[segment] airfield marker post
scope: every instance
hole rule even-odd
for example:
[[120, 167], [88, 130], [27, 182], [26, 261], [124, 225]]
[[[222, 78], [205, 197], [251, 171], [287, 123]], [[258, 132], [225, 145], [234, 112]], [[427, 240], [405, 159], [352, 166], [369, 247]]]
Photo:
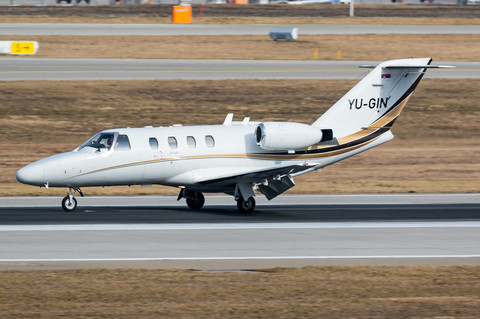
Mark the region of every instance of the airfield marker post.
[[318, 57], [318, 49], [314, 49], [314, 59], [317, 59]]

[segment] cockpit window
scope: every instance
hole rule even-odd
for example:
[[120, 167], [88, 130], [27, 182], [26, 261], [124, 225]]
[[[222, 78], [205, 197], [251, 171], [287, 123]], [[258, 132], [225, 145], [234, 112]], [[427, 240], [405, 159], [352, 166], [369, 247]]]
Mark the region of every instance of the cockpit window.
[[111, 149], [112, 146], [114, 141], [115, 134], [113, 133], [99, 133], [93, 137], [85, 143], [78, 149], [81, 150], [85, 148], [93, 148], [98, 150], [101, 151], [102, 149], [106, 151]]
[[123, 151], [129, 150], [131, 149], [128, 137], [127, 135], [119, 135], [117, 138], [115, 149], [116, 152], [118, 150]]

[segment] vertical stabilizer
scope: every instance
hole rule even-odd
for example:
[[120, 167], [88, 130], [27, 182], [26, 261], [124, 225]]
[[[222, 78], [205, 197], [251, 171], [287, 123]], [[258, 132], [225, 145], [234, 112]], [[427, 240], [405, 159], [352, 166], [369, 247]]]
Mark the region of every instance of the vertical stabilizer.
[[332, 129], [334, 137], [342, 144], [373, 134], [377, 136], [389, 130], [403, 109], [409, 98], [422, 78], [427, 68], [437, 67], [439, 66], [430, 66], [432, 59], [428, 58], [420, 58], [418, 59], [407, 59], [387, 61], [378, 65], [363, 79], [316, 121], [311, 125], [323, 129]]

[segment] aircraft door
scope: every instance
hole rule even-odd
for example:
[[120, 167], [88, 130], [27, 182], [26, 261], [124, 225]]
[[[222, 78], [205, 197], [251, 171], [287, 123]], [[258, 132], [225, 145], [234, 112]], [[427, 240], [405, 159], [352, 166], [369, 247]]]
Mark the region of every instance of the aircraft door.
[[146, 156], [144, 176], [145, 179], [158, 179], [164, 176], [165, 165], [163, 161], [164, 154], [162, 150], [162, 145], [160, 145], [158, 138], [151, 136], [146, 135], [145, 139], [148, 143], [146, 147]]

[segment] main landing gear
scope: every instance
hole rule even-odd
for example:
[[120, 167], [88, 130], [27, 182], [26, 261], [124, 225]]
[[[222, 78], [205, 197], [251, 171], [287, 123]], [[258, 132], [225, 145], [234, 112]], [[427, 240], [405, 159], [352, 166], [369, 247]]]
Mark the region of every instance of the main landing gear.
[[204, 196], [201, 192], [182, 189], [179, 194], [177, 198], [177, 201], [181, 199], [181, 198], [185, 198], [187, 203], [188, 207], [193, 210], [198, 210], [202, 208], [205, 202], [205, 200]]
[[[182, 188], [177, 198], [177, 201], [185, 197], [188, 207], [193, 210], [198, 210], [202, 208], [205, 202], [204, 196], [201, 192], [183, 189]], [[255, 209], [256, 203], [254, 197], [250, 197], [246, 200], [241, 196], [236, 198], [237, 203], [237, 207], [241, 213], [251, 213]]]
[[80, 189], [81, 188], [74, 188], [70, 187], [69, 190], [68, 195], [62, 199], [62, 207], [65, 211], [70, 212], [74, 211], [75, 210], [77, 206], [77, 202], [75, 198], [72, 194], [72, 190], [73, 188], [74, 192], [78, 192], [81, 196], [81, 197], [85, 197]]
[[246, 200], [242, 197], [239, 197], [237, 201], [237, 207], [240, 212], [245, 213], [252, 213], [255, 208], [256, 203], [254, 198], [252, 197], [251, 197]]

